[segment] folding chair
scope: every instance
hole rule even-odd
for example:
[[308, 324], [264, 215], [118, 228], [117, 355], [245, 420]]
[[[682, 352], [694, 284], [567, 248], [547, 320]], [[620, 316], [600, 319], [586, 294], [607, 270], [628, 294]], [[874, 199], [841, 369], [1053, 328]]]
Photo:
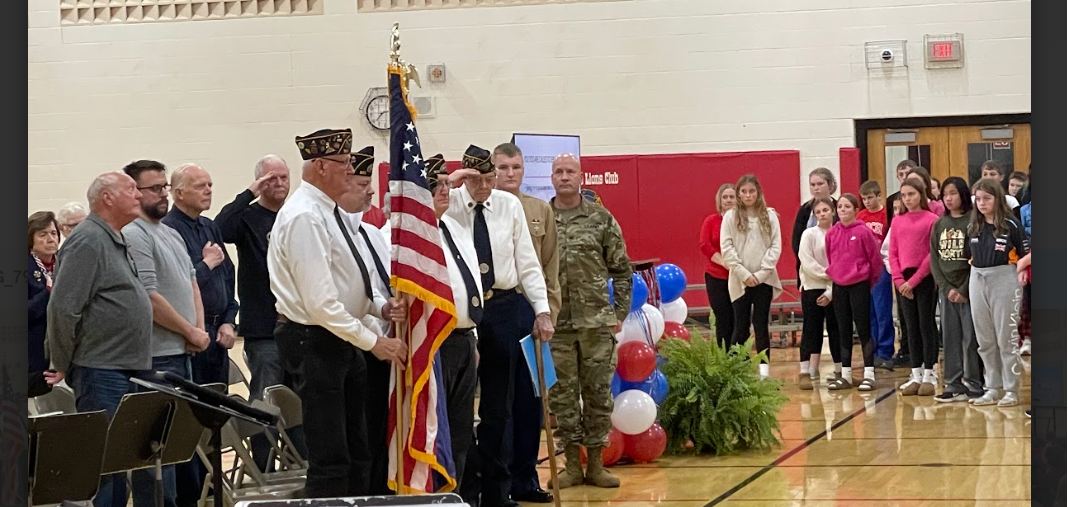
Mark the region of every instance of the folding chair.
[[[290, 438], [287, 432], [303, 425], [302, 403], [298, 395], [289, 388], [283, 385], [274, 385], [266, 388], [264, 392], [264, 400], [267, 404], [279, 408], [281, 415], [279, 434], [279, 442], [275, 446], [278, 454], [272, 454], [272, 459], [276, 458], [284, 469], [305, 469], [309, 466], [306, 458], [300, 454]], [[273, 435], [268, 437], [273, 440]]]
[[74, 392], [71, 388], [60, 385], [55, 385], [50, 393], [29, 400], [34, 405], [37, 414], [72, 414], [77, 412]]

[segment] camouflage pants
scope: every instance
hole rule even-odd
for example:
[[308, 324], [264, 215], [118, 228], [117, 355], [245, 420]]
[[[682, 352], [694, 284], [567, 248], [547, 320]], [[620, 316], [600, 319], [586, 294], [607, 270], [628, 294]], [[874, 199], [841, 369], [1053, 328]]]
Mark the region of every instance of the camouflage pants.
[[[588, 329], [558, 328], [550, 343], [558, 381], [550, 390], [550, 408], [557, 418], [556, 440], [560, 447], [578, 443], [587, 447], [597, 447], [606, 445], [611, 426], [611, 415], [614, 405], [611, 389], [611, 383], [616, 364], [614, 351], [615, 341], [609, 327]], [[580, 409], [580, 395], [582, 404]]]

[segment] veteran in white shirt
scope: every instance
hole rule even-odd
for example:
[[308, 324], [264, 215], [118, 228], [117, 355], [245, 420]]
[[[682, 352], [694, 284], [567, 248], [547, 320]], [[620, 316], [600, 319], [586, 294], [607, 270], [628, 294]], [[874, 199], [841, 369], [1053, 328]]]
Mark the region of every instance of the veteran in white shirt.
[[303, 183], [280, 209], [269, 237], [268, 260], [270, 283], [280, 320], [274, 334], [285, 366], [294, 376], [302, 404], [309, 465], [304, 494], [305, 499], [369, 495], [371, 457], [365, 413], [368, 399], [367, 366], [363, 350], [378, 358], [403, 366], [408, 351], [403, 341], [378, 335], [360, 321], [367, 314], [403, 322], [407, 314], [405, 306], [374, 289], [367, 264], [355, 247], [341, 208], [353, 209], [356, 187], [351, 158], [351, 130], [322, 130], [296, 139], [303, 161]]
[[[354, 192], [345, 196], [352, 196], [352, 202], [341, 206], [352, 213], [346, 213], [350, 235], [366, 264], [373, 288], [379, 294], [393, 296], [393, 290], [390, 284], [391, 255], [389, 242], [379, 229], [362, 221], [364, 214], [370, 209], [375, 192], [373, 180], [374, 147], [368, 146], [352, 154], [351, 161], [353, 172]], [[387, 430], [389, 405], [390, 361], [377, 359], [370, 351], [363, 351], [367, 365], [368, 404], [365, 410], [372, 459], [370, 467], [370, 495], [388, 495], [392, 493], [388, 486], [388, 464], [389, 454]], [[367, 327], [382, 336], [391, 336], [393, 330], [390, 320], [368, 314], [361, 320]]]
[[481, 322], [484, 309], [483, 293], [473, 241], [468, 232], [453, 219], [445, 214], [450, 205], [450, 189], [443, 156], [439, 154], [425, 159], [425, 166], [439, 228], [440, 241], [443, 250], [457, 317], [456, 327], [439, 348], [443, 383], [450, 427], [450, 436], [457, 486], [454, 490], [470, 505], [478, 505], [479, 494], [474, 476], [478, 469], [468, 470], [468, 477], [465, 483], [465, 469], [477, 467], [477, 450], [474, 446], [474, 413], [478, 360], [476, 326]]
[[[512, 194], [495, 189], [496, 173], [487, 150], [472, 145], [464, 154], [462, 161], [463, 168], [449, 177], [452, 182], [464, 181], [462, 187], [450, 190], [450, 206], [445, 215], [455, 220], [472, 238], [482, 284], [485, 304], [484, 318], [478, 326], [478, 349], [481, 357], [478, 444], [481, 461], [481, 504], [485, 506], [512, 506], [522, 498], [513, 498], [513, 475], [526, 483], [527, 469], [536, 458], [540, 439], [541, 405], [534, 391], [519, 344], [520, 340], [530, 334], [544, 341], [551, 340], [554, 331], [543, 272], [531, 239], [521, 201]], [[528, 424], [506, 436], [506, 430], [519, 420]]]

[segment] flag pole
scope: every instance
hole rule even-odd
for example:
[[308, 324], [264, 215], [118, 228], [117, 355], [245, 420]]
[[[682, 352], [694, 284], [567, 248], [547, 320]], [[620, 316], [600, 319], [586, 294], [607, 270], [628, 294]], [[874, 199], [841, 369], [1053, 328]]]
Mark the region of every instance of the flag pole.
[[[404, 451], [406, 443], [404, 437], [406, 433], [403, 429], [404, 424], [403, 411], [404, 396], [403, 390], [406, 386], [404, 372], [399, 365], [394, 365], [395, 378], [394, 401], [396, 422], [394, 432], [394, 437], [397, 444], [396, 451], [396, 495], [405, 495], [403, 490], [405, 473], [404, 466]], [[407, 341], [408, 322], [403, 325], [394, 325], [394, 336], [402, 341]], [[410, 365], [410, 349], [407, 360]], [[403, 304], [407, 304], [406, 300]]]
[[560, 507], [561, 503], [558, 484], [558, 477], [556, 453], [549, 408], [548, 395], [545, 376], [542, 351], [540, 340], [535, 339], [534, 347], [538, 377], [539, 386], [543, 412], [543, 421], [550, 468], [550, 479], [555, 507]]
[[[404, 461], [406, 443], [405, 438], [407, 432], [403, 429], [405, 424], [403, 415], [404, 393], [406, 386], [404, 370], [398, 365], [394, 365], [395, 379], [394, 400], [396, 422], [394, 432], [394, 436], [397, 446], [395, 451], [396, 455], [395, 480], [396, 487], [395, 494], [404, 496], [405, 459]], [[391, 31], [390, 55], [391, 65], [401, 66], [400, 49], [399, 23], [394, 22]], [[399, 339], [407, 345], [409, 321], [401, 325], [393, 324], [394, 338]], [[407, 367], [411, 365], [411, 351], [409, 346], [406, 362]], [[402, 298], [402, 304], [408, 305], [408, 298]], [[403, 295], [398, 292], [398, 297]]]

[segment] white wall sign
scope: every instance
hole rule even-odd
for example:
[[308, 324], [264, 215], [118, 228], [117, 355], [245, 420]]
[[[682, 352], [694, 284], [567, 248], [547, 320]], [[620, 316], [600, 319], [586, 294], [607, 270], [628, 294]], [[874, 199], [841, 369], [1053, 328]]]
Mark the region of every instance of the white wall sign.
[[568, 135], [540, 134], [525, 134], [515, 133], [512, 138], [512, 142], [518, 146], [523, 153], [524, 163], [524, 176], [520, 191], [547, 201], [556, 194], [551, 182], [552, 162], [558, 155], [568, 153], [580, 157], [580, 136]]

